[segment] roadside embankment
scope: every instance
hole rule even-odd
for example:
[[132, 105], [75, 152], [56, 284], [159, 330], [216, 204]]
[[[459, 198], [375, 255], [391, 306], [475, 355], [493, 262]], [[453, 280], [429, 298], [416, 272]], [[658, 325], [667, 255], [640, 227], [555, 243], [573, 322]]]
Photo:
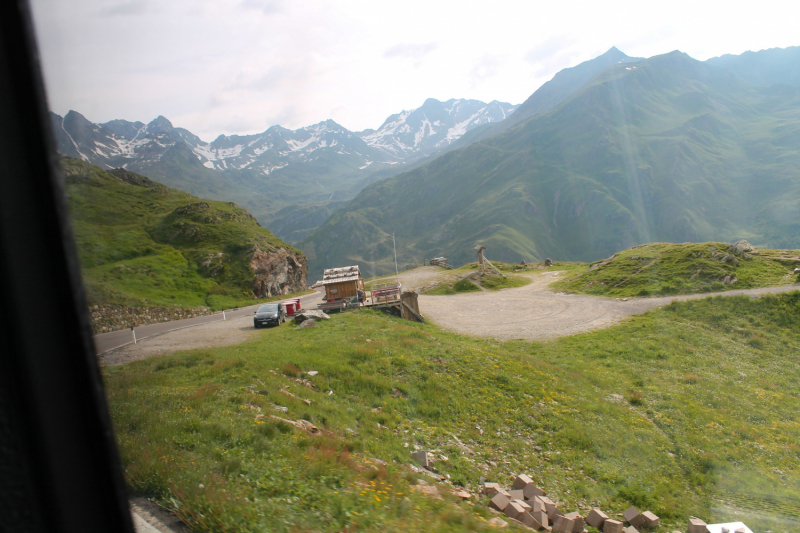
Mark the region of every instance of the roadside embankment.
[[214, 312], [205, 307], [187, 308], [139, 307], [133, 307], [113, 305], [95, 305], [89, 308], [93, 334], [106, 333], [145, 325], [210, 315]]

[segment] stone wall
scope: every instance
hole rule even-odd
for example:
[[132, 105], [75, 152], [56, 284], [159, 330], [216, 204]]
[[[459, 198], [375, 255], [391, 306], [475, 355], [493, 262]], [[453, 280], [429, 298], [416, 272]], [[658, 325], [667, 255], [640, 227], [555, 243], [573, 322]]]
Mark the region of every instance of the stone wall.
[[89, 308], [93, 334], [105, 333], [144, 325], [190, 318], [212, 314], [212, 310], [202, 307], [190, 309], [176, 308], [136, 307], [129, 307], [110, 305], [95, 305]]

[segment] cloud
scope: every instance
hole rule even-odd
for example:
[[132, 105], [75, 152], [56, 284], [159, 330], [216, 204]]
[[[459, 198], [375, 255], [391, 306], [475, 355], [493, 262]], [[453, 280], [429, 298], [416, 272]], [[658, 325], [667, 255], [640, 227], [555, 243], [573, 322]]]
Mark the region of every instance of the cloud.
[[283, 0], [241, 0], [240, 7], [247, 9], [253, 9], [260, 10], [265, 15], [271, 15], [284, 12]]
[[481, 59], [474, 63], [473, 66], [469, 72], [469, 77], [471, 81], [471, 87], [474, 88], [486, 80], [495, 76], [499, 73], [502, 62], [498, 57], [491, 55], [484, 55]]
[[434, 42], [422, 44], [415, 44], [407, 43], [399, 44], [387, 49], [384, 53], [384, 57], [389, 58], [395, 57], [419, 59], [432, 52], [438, 48], [438, 43]]
[[105, 2], [104, 6], [100, 11], [101, 15], [107, 17], [126, 16], [144, 14], [147, 10], [148, 4], [147, 0], [113, 0]]

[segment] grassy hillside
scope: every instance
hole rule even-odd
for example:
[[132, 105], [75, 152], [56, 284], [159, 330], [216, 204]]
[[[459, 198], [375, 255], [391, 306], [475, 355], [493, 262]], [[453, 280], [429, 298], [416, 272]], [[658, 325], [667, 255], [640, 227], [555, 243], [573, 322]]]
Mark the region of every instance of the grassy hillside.
[[[126, 475], [133, 492], [150, 496], [171, 508], [198, 531], [485, 531], [487, 509], [449, 497], [447, 484], [439, 484], [445, 500], [434, 499], [412, 488], [418, 477], [406, 467], [413, 449], [434, 451], [439, 460], [434, 467], [454, 485], [475, 489], [481, 476], [508, 484], [517, 472], [526, 472], [568, 511], [597, 506], [616, 514], [632, 504], [652, 510], [663, 519], [658, 532], [684, 529], [690, 514], [715, 522], [745, 520], [755, 532], [791, 530], [800, 518], [800, 472], [798, 468], [800, 354], [800, 292], [778, 296], [717, 298], [673, 304], [608, 329], [543, 343], [481, 341], [369, 311], [344, 313], [301, 333], [288, 324], [259, 334], [253, 342], [225, 348], [192, 351], [105, 369], [106, 387]], [[268, 417], [273, 414], [286, 419], [311, 421], [321, 432], [312, 436]], [[299, 372], [317, 370], [313, 378]]]
[[[577, 293], [618, 297], [684, 294], [785, 285], [798, 280], [793, 268], [800, 267], [800, 251], [768, 250], [755, 250], [751, 252], [739, 253], [728, 244], [715, 242], [692, 244], [657, 243], [639, 246], [623, 251], [606, 260], [594, 264], [584, 270], [560, 280], [552, 285], [554, 289]], [[726, 277], [730, 283], [736, 277], [736, 282], [725, 284]]]
[[300, 245], [313, 244], [317, 258], [309, 265], [313, 273], [324, 267], [357, 263], [374, 263], [379, 273], [392, 270], [392, 233], [396, 235], [399, 261], [444, 255], [457, 265], [472, 260], [474, 244], [486, 245], [489, 258], [512, 263], [545, 259], [593, 261], [638, 244], [657, 241], [687, 242], [748, 240], [759, 247], [800, 248], [800, 180], [796, 171], [800, 164], [800, 88], [788, 86], [763, 87], [749, 84], [726, 70], [701, 63], [677, 51], [632, 64], [609, 67], [556, 108], [528, 119], [499, 135], [449, 153], [416, 170], [368, 186], [346, 207], [341, 209]]
[[257, 223], [253, 215], [232, 203], [204, 201], [187, 193], [168, 188], [145, 177], [119, 169], [108, 172], [79, 160], [66, 158], [62, 160], [69, 208], [84, 279], [90, 303], [130, 305], [195, 307], [207, 306], [213, 309], [253, 303], [252, 290], [253, 273], [248, 263], [255, 249], [267, 251], [282, 249], [294, 254], [300, 254]]

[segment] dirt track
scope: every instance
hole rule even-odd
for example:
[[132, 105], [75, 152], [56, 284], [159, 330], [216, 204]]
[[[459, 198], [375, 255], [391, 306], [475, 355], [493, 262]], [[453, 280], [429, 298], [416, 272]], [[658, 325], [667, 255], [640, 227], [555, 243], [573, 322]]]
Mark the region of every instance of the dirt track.
[[536, 276], [531, 284], [523, 287], [495, 292], [490, 291], [443, 296], [419, 296], [419, 302], [422, 313], [427, 319], [445, 328], [462, 334], [495, 338], [500, 340], [519, 339], [530, 339], [541, 340], [574, 334], [610, 326], [631, 315], [643, 313], [653, 308], [662, 306], [676, 300], [700, 299], [720, 294], [725, 295], [745, 294], [751, 296], [800, 290], [800, 284], [777, 287], [659, 298], [633, 298], [626, 301], [597, 297], [556, 293], [548, 289], [548, 285], [558, 277], [561, 272], [547, 272]]

